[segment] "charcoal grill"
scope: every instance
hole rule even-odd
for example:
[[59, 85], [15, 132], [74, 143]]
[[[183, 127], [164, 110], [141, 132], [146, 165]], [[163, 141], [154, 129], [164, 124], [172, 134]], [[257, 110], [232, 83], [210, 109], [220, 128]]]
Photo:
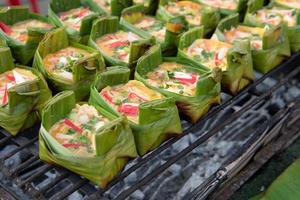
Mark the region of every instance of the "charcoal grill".
[[[159, 199], [226, 199], [246, 181], [255, 171], [254, 169], [245, 176], [241, 176], [239, 172], [254, 156], [259, 154], [264, 156], [263, 162], [257, 165], [257, 169], [275, 153], [295, 140], [298, 136], [299, 129], [300, 107], [300, 53], [297, 53], [284, 63], [265, 75], [255, 73], [255, 81], [235, 97], [228, 94], [222, 94], [222, 104], [213, 108], [207, 115], [194, 125], [182, 120], [184, 132], [180, 137], [172, 138], [153, 151], [144, 156], [130, 161], [123, 170], [106, 189], [101, 189], [92, 184], [88, 180], [60, 167], [45, 163], [38, 158], [38, 126], [34, 127], [15, 137], [10, 136], [6, 131], [0, 129], [0, 164], [1, 168], [0, 177], [0, 195], [8, 199], [50, 199], [54, 200], [65, 199], [146, 199], [154, 200]], [[261, 153], [275, 144], [277, 145], [273, 153]], [[243, 180], [231, 187], [234, 181]]]

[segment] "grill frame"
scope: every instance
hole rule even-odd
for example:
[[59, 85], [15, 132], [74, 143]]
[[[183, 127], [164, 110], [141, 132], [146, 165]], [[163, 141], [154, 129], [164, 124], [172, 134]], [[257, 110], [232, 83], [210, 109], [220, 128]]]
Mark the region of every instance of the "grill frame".
[[[300, 74], [300, 53], [296, 53], [288, 60], [267, 74], [261, 77], [254, 82], [237, 95], [229, 98], [220, 105], [215, 107], [197, 123], [187, 128], [181, 136], [170, 139], [153, 151], [138, 159], [136, 163], [121, 173], [110, 183], [106, 189], [99, 189], [92, 192], [88, 199], [98, 199], [110, 188], [136, 170], [150, 161], [183, 137], [188, 134], [193, 134], [193, 132], [199, 130], [207, 120], [213, 117], [222, 110], [228, 108], [236, 103], [247, 94], [256, 95], [257, 99], [242, 107], [242, 109], [234, 113], [226, 120], [223, 123], [219, 124], [207, 132], [202, 134], [194, 143], [166, 161], [165, 163], [155, 169], [154, 172], [146, 176], [129, 188], [123, 191], [116, 199], [123, 199], [127, 197], [136, 190], [149, 182], [181, 158], [206, 141], [233, 120], [238, 118], [244, 111], [248, 110], [261, 101], [270, 98], [275, 91], [294, 77]], [[38, 135], [25, 142], [20, 141], [20, 135], [15, 138], [8, 133], [1, 129], [0, 133], [2, 137], [0, 140], [0, 147], [4, 146], [8, 143], [17, 145], [19, 147], [5, 155], [0, 160], [0, 165], [2, 165], [2, 171], [7, 178], [18, 187], [35, 199], [47, 199], [45, 195], [47, 191], [63, 180], [75, 176], [78, 180], [78, 176], [69, 171], [53, 165], [42, 162], [38, 157], [38, 152], [36, 148], [32, 147], [38, 140]], [[223, 167], [213, 176], [208, 179], [206, 183], [199, 186], [193, 194], [199, 199], [197, 196], [206, 197], [222, 183], [227, 179], [226, 172]], [[8, 158], [13, 156], [20, 151], [20, 150], [28, 149], [33, 156], [18, 166], [11, 169], [3, 168], [3, 162]], [[55, 177], [53, 181], [46, 187], [37, 190], [31, 186], [33, 181], [43, 175], [44, 173], [54, 169], [61, 171], [62, 175]], [[78, 182], [61, 190], [51, 197], [51, 199], [64, 199], [78, 189], [90, 184], [88, 180], [80, 177]], [[270, 128], [270, 126], [283, 119], [282, 124], [285, 124], [291, 112], [291, 106], [280, 111], [273, 119], [262, 126], [255, 135], [259, 135], [263, 131]], [[285, 75], [269, 92], [259, 93], [255, 88], [269, 77], [278, 77]], [[34, 170], [23, 180], [19, 178], [25, 170], [32, 170]], [[18, 198], [12, 190], [4, 184], [0, 185], [17, 199]], [[203, 191], [206, 185], [210, 185], [217, 180], [218, 184], [214, 185], [207, 191]], [[37, 135], [38, 126], [28, 130]], [[244, 152], [240, 152], [233, 156], [232, 160], [234, 160]], [[253, 140], [258, 139], [254, 137]]]

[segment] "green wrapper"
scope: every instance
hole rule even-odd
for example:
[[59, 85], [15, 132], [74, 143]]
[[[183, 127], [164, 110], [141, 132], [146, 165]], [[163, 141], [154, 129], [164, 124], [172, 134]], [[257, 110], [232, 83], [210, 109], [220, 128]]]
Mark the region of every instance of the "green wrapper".
[[96, 40], [107, 34], [110, 34], [115, 33], [119, 31], [130, 32], [130, 30], [127, 30], [123, 25], [119, 24], [118, 18], [116, 17], [104, 17], [95, 21], [94, 21], [90, 37], [88, 44], [92, 47], [101, 52], [106, 62], [107, 66], [124, 66], [128, 67], [133, 71], [135, 67], [137, 60], [155, 43], [155, 39], [143, 35], [139, 35], [141, 38], [138, 40], [131, 42], [130, 41], [129, 57], [129, 61], [127, 62], [109, 55], [105, 52], [97, 45]]
[[[220, 12], [224, 15], [229, 15], [237, 13], [239, 13], [242, 19], [243, 14], [244, 15], [247, 8], [247, 4], [248, 0], [238, 0], [238, 4], [236, 9], [222, 8], [214, 5], [210, 5], [204, 2], [206, 1], [203, 0], [199, 0], [197, 1], [204, 5], [215, 7], [215, 8], [220, 10]], [[227, 6], [228, 6], [229, 3], [224, 4]]]
[[[149, 151], [154, 149], [158, 146], [164, 141], [172, 136], [178, 135], [182, 133], [181, 125], [178, 110], [173, 99], [171, 98], [162, 98], [164, 99], [154, 100], [149, 102], [141, 103], [139, 106], [139, 111], [138, 115], [139, 119], [139, 124], [130, 121], [130, 124], [133, 131], [137, 148], [139, 155], [143, 155]], [[111, 86], [128, 83], [129, 79], [130, 70], [128, 68], [120, 67], [114, 67], [103, 73], [99, 74], [95, 82], [95, 86], [91, 90], [90, 103], [101, 107], [119, 117], [121, 114], [112, 108], [102, 97], [98, 92], [107, 86]]]
[[[106, 15], [120, 16], [123, 9], [124, 9], [133, 5], [133, 1], [131, 0], [91, 0], [92, 5], [99, 8], [102, 12], [106, 13]], [[108, 4], [105, 6], [101, 5], [104, 3]]]
[[[210, 72], [204, 71], [193, 65], [179, 58], [170, 57], [168, 58], [163, 58], [161, 50], [160, 45], [155, 45], [157, 46], [153, 46], [145, 56], [141, 57], [138, 63], [135, 75], [135, 79], [140, 81], [150, 88], [159, 92], [165, 96], [168, 97], [174, 98], [178, 107], [183, 114], [190, 118], [193, 123], [196, 123], [202, 116], [208, 112], [212, 105], [220, 103], [221, 99], [220, 97], [221, 87], [221, 79], [222, 73], [220, 69], [216, 68]], [[176, 93], [151, 85], [147, 80], [147, 74], [155, 69], [164, 62], [172, 62], [182, 64], [187, 68], [191, 70], [200, 75], [200, 77], [196, 84], [196, 92], [194, 96], [186, 96]]]
[[39, 157], [44, 161], [62, 166], [88, 179], [101, 187], [105, 187], [123, 168], [129, 159], [137, 156], [133, 135], [126, 119], [122, 117], [116, 117], [96, 106], [95, 107], [101, 115], [112, 121], [105, 125], [96, 132], [94, 132], [96, 143], [96, 156], [92, 157], [87, 157], [75, 155], [69, 150], [60, 144], [48, 132], [53, 125], [65, 117], [76, 105], [74, 93], [71, 91], [65, 91], [58, 94], [50, 100], [48, 101], [43, 110], [42, 118], [42, 122], [39, 135]]
[[[248, 40], [236, 40], [233, 45], [229, 50], [226, 55], [227, 63], [227, 69], [223, 70], [222, 81], [222, 89], [235, 95], [244, 88], [250, 83], [251, 83], [254, 77], [253, 73], [252, 58], [251, 53], [250, 44]], [[199, 28], [195, 28], [183, 34], [180, 41], [178, 53], [178, 58], [182, 59], [195, 65], [202, 69], [207, 71], [211, 71], [211, 69], [201, 64], [201, 61], [195, 59], [187, 55], [183, 50], [191, 45], [195, 41], [203, 36], [203, 27]]]
[[[264, 7], [264, 1], [262, 0], [250, 0], [249, 3], [249, 8], [246, 14], [244, 22], [247, 25], [252, 26], [263, 27], [270, 24], [267, 24], [263, 23], [256, 19], [256, 12], [260, 10], [261, 9], [266, 8], [270, 9], [273, 7], [271, 6]], [[300, 36], [299, 38], [300, 32], [300, 11], [298, 10], [294, 10], [296, 19], [296, 25], [294, 26], [286, 26], [287, 33], [290, 44], [290, 49], [291, 47], [292, 52], [298, 52], [300, 49]]]
[[[200, 25], [204, 26], [205, 34], [206, 35], [208, 36], [213, 33], [218, 24], [218, 23], [220, 19], [220, 14], [219, 10], [211, 7], [207, 7], [203, 6], [200, 13], [201, 17], [200, 24], [195, 25], [200, 27]], [[172, 2], [178, 2], [181, 0], [161, 0], [156, 14], [156, 17], [160, 20], [167, 22], [171, 19], [177, 16], [179, 16], [182, 14], [175, 15], [171, 13], [167, 10], [165, 6]], [[197, 3], [200, 1], [195, 0], [191, 0], [191, 2]], [[190, 23], [190, 27], [194, 27], [196, 26], [191, 24]]]
[[[104, 61], [102, 57], [99, 52], [87, 46], [82, 45], [68, 40], [68, 36], [64, 28], [60, 28], [50, 33], [46, 34], [45, 38], [40, 43], [35, 55], [34, 60], [33, 67], [39, 70], [44, 76], [50, 84], [52, 86], [53, 90], [57, 92], [65, 90], [70, 90], [74, 91], [77, 100], [81, 100], [88, 96], [90, 90], [90, 86], [97, 73], [103, 71], [105, 67]], [[43, 60], [48, 54], [54, 53], [69, 46], [77, 48], [82, 49], [90, 53], [89, 55], [79, 59], [72, 64], [72, 70], [73, 82], [60, 76], [50, 73], [46, 70], [44, 65]]]
[[[289, 44], [287, 36], [285, 32], [285, 27], [282, 25], [278, 25], [280, 26], [270, 28], [270, 29], [266, 30], [263, 36], [262, 41], [262, 49], [252, 49], [253, 67], [258, 71], [262, 73], [266, 73], [268, 72], [278, 65], [285, 59], [290, 55], [290, 51]], [[233, 27], [239, 26], [238, 15], [233, 15], [229, 16], [221, 21], [216, 31], [215, 36], [221, 41], [225, 41], [223, 33], [225, 30], [229, 30]]]
[[[11, 37], [0, 28], [0, 38], [6, 40], [7, 44], [12, 50], [13, 55], [17, 62], [24, 65], [30, 64], [31, 62], [37, 47], [39, 43], [42, 39], [45, 33], [49, 31], [49, 30], [38, 28], [28, 28], [28, 40], [24, 43], [16, 40]], [[46, 17], [29, 12], [29, 8], [22, 6], [17, 6], [13, 7], [6, 7], [0, 9], [0, 22], [4, 23], [9, 26], [13, 25], [13, 24], [27, 20], [37, 20], [49, 23], [47, 17]]]
[[37, 78], [36, 80], [28, 81], [21, 84], [18, 84], [8, 89], [8, 104], [4, 106], [0, 106], [0, 126], [6, 130], [11, 134], [15, 136], [20, 132], [34, 125], [38, 121], [39, 113], [43, 105], [51, 96], [51, 92], [48, 87], [46, 82], [41, 74], [34, 69], [28, 67], [20, 66], [14, 66], [12, 55], [9, 48], [4, 46], [1, 40], [0, 55], [0, 74], [1, 74], [7, 71], [12, 70], [16, 67], [28, 70], [32, 72]]
[[[142, 5], [136, 5], [126, 9], [122, 12], [122, 16], [120, 22], [126, 29], [131, 31], [136, 34], [145, 36], [149, 38], [153, 36], [156, 38], [157, 42], [161, 44], [164, 54], [171, 55], [176, 55], [177, 46], [182, 33], [188, 30], [188, 24], [183, 16], [171, 18], [166, 22], [161, 21], [152, 16], [145, 14], [147, 9]], [[143, 28], [139, 28], [134, 25], [146, 19], [151, 19], [156, 22], [152, 26]], [[164, 35], [165, 34], [163, 38], [157, 37], [156, 36], [154, 31], [158, 30], [158, 26], [162, 31], [165, 27]]]
[[[77, 42], [84, 44], [86, 44], [88, 40], [92, 25], [92, 22], [98, 17], [102, 15], [105, 15], [105, 12], [104, 12], [90, 0], [71, 0], [73, 1], [67, 0], [51, 0], [49, 4], [48, 11], [49, 20], [55, 25], [59, 27], [62, 27], [67, 26], [66, 30], [71, 39]], [[68, 27], [59, 17], [59, 13], [65, 12], [70, 10], [73, 9], [79, 8], [81, 7], [86, 7], [90, 9], [90, 10], [94, 12], [94, 14], [89, 15], [82, 19], [80, 29], [79, 31], [71, 27]]]
[[271, 0], [271, 3], [275, 4], [274, 5], [287, 8], [296, 9], [300, 10], [300, 5], [298, 0], [294, 0], [295, 4], [297, 2], [298, 4], [297, 5], [293, 4], [290, 3], [285, 0]]

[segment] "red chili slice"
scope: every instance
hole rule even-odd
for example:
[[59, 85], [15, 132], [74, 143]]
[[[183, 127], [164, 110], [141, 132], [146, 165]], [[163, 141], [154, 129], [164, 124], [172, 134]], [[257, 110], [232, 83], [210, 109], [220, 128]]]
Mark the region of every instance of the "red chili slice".
[[66, 143], [68, 144], [63, 144], [64, 147], [69, 148], [76, 148], [82, 146], [80, 143]]
[[180, 83], [187, 85], [192, 84], [194, 84], [197, 80], [197, 76], [195, 74], [191, 74], [191, 78], [182, 78], [174, 77], [173, 79], [180, 81]]
[[66, 125], [72, 129], [76, 131], [81, 133], [82, 131], [82, 129], [76, 125], [70, 120], [68, 119], [64, 119], [64, 124]]
[[113, 99], [111, 95], [110, 95], [108, 91], [104, 91], [106, 92], [102, 92], [100, 93], [103, 98], [110, 103], [113, 103]]
[[109, 43], [109, 48], [115, 48], [121, 46], [125, 46], [129, 45], [128, 41], [118, 41], [114, 42], [110, 44]]
[[9, 74], [6, 76], [7, 81], [8, 80], [14, 82], [15, 81], [15, 77], [13, 75]]
[[119, 56], [121, 60], [124, 60], [127, 56], [127, 54], [120, 54]]
[[129, 101], [130, 100], [137, 99], [137, 98], [143, 100], [143, 101], [147, 101], [147, 99], [145, 99], [134, 93], [130, 93], [128, 96]]
[[139, 111], [139, 107], [134, 105], [124, 104], [123, 104], [119, 107], [118, 112], [123, 113], [128, 116], [137, 116], [137, 115]]
[[220, 65], [221, 63], [221, 62], [218, 58], [219, 53], [217, 51], [214, 56], [214, 61], [216, 66]]
[[7, 83], [5, 86], [4, 92], [4, 96], [2, 98], [2, 105], [4, 105], [8, 103], [8, 92]]
[[5, 33], [10, 34], [12, 31], [10, 27], [3, 22], [0, 22], [0, 27]]
[[81, 10], [78, 14], [79, 17], [82, 17], [86, 15], [87, 11], [88, 10]]

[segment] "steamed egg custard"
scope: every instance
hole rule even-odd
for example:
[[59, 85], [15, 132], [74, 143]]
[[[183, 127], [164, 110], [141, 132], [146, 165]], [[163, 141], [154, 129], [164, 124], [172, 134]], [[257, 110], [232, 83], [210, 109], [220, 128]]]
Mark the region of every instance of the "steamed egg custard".
[[165, 25], [166, 24], [161, 21], [157, 20], [153, 17], [147, 16], [141, 16], [140, 20], [139, 20], [133, 24], [136, 28], [141, 29], [147, 32], [151, 35], [158, 39], [159, 41], [163, 41], [165, 38], [166, 29]]
[[101, 51], [107, 55], [113, 57], [113, 58], [121, 60], [125, 62], [129, 62], [130, 44], [130, 43], [140, 39], [141, 38], [137, 35], [131, 32], [118, 31], [118, 32], [110, 34], [107, 34], [97, 39], [96, 42]]
[[264, 24], [275, 25], [275, 26], [280, 24], [284, 22], [290, 27], [296, 26], [297, 24], [296, 10], [288, 9], [286, 9], [278, 8], [275, 7], [270, 9], [265, 8], [257, 11], [255, 14], [255, 16], [259, 23]]
[[226, 30], [222, 33], [224, 34], [225, 42], [232, 44], [233, 43], [235, 39], [249, 39], [251, 44], [251, 48], [254, 49], [262, 49], [262, 40], [265, 30], [265, 28], [253, 27], [251, 27], [239, 25], [240, 26], [234, 27], [233, 26], [230, 30]]
[[195, 60], [200, 62], [203, 65], [211, 69], [217, 67], [223, 69], [221, 70], [226, 70], [227, 66], [227, 58], [226, 56], [228, 51], [232, 46], [233, 45], [227, 43], [216, 40], [206, 39], [198, 39], [193, 42], [188, 48], [183, 49], [183, 50], [187, 55]]
[[16, 85], [25, 83], [29, 81], [32, 81], [38, 78], [30, 71], [25, 69], [20, 68], [16, 68], [14, 69], [9, 71], [3, 72], [5, 73], [0, 74], [0, 106], [4, 106], [8, 104], [9, 103], [8, 94], [8, 90]]
[[63, 146], [72, 152], [77, 156], [82, 156], [89, 157], [96, 156], [96, 150], [95, 152], [96, 147], [95, 134], [105, 125], [110, 121], [100, 114], [94, 107], [87, 104], [79, 105], [77, 104], [75, 108], [63, 119], [54, 124], [49, 131], [50, 134]]
[[163, 89], [167, 91], [175, 93], [186, 96], [194, 96], [196, 92], [196, 88], [198, 80], [200, 76], [196, 71], [191, 69], [184, 65], [178, 63], [172, 62], [165, 62], [161, 64], [153, 71], [148, 73], [147, 76], [147, 81], [150, 85], [154, 87]]
[[28, 29], [31, 28], [38, 28], [48, 30], [52, 29], [53, 27], [51, 24], [41, 21], [33, 19], [29, 19], [31, 20], [27, 20], [16, 23], [11, 26], [8, 27], [6, 33], [12, 38], [22, 43], [26, 43], [28, 39]]
[[55, 75], [60, 76], [60, 77], [73, 82], [73, 78], [72, 67], [75, 62], [91, 54], [88, 51], [81, 49], [73, 47], [68, 47], [51, 54], [49, 54], [43, 59], [43, 63], [46, 70], [51, 74]]
[[111, 5], [110, 0], [94, 0], [94, 2], [100, 6], [102, 8], [109, 13], [111, 13]]
[[232, 10], [236, 10], [238, 7], [238, 2], [239, 4], [238, 0], [198, 0], [202, 3], [206, 5], [211, 6], [216, 8]]
[[274, 1], [284, 6], [291, 8], [300, 9], [300, 1], [298, 0], [276, 0]]
[[127, 83], [111, 87], [109, 86], [105, 88], [100, 92], [100, 96], [115, 110], [120, 113], [124, 115], [131, 121], [135, 123], [139, 123], [139, 105], [142, 103], [152, 101], [158, 99], [162, 99], [163, 97], [161, 94], [151, 89], [147, 88], [144, 84], [136, 80], [132, 80]]
[[171, 14], [171, 15], [178, 16], [185, 16], [186, 20], [190, 25], [195, 26], [200, 25], [201, 23], [201, 12], [202, 6], [198, 3], [190, 1], [179, 1], [173, 2], [175, 1], [170, 1], [165, 5], [164, 6], [165, 10]]
[[78, 8], [72, 9], [68, 11], [60, 13], [59, 12], [59, 16], [60, 20], [64, 22], [67, 26], [67, 27], [77, 30], [75, 31], [79, 31], [81, 27], [82, 20], [86, 17], [91, 15], [95, 13], [88, 8], [84, 7], [80, 7]]

